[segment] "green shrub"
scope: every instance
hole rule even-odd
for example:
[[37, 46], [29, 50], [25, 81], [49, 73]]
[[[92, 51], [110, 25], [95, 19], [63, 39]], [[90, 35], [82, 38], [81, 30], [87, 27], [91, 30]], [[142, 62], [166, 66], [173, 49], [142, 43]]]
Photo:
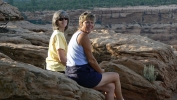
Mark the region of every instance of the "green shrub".
[[156, 80], [156, 77], [158, 73], [155, 73], [154, 69], [154, 65], [149, 65], [147, 66], [148, 65], [144, 66], [144, 72], [143, 70], [144, 78], [145, 78], [149, 81], [152, 82]]

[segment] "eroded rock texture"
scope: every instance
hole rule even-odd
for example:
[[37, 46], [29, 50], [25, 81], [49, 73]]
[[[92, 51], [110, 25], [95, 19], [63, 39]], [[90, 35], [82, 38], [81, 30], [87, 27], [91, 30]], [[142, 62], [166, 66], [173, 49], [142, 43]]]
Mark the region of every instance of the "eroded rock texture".
[[[6, 33], [1, 32], [0, 35], [0, 99], [3, 100], [104, 100], [105, 98], [101, 93], [92, 89], [88, 89], [80, 86], [75, 82], [64, 75], [59, 73], [55, 72], [48, 71], [43, 69], [45, 66], [45, 59], [47, 56], [48, 43], [52, 30], [51, 25], [38, 25], [32, 24], [26, 21], [14, 21], [8, 23], [7, 26], [8, 32]], [[177, 100], [175, 94], [177, 83], [177, 53], [175, 49], [168, 45], [150, 39], [139, 35], [132, 35], [117, 33], [114, 31], [100, 30], [95, 30], [90, 34], [91, 42], [92, 40], [93, 53], [96, 58], [102, 67], [107, 71], [119, 72], [121, 82], [123, 95], [126, 100]], [[159, 74], [154, 82], [150, 82], [143, 77], [143, 72], [144, 66], [151, 64], [155, 66], [155, 72]], [[74, 29], [69, 29], [67, 34], [68, 40], [74, 31]], [[0, 4], [2, 4], [2, 0], [0, 0]], [[128, 16], [132, 14], [128, 14], [124, 16]], [[77, 14], [82, 12], [80, 10]], [[4, 19], [1, 15], [0, 18]], [[16, 12], [12, 10], [14, 13]]]
[[63, 74], [61, 74], [57, 72], [53, 72], [41, 69], [29, 64], [21, 63], [13, 60], [6, 56], [2, 53], [0, 53], [0, 99], [3, 100], [54, 100], [100, 100], [104, 100], [104, 96], [99, 92], [92, 89], [90, 89], [84, 88], [80, 86], [74, 81], [68, 78]]
[[0, 21], [4, 21], [9, 19], [10, 17], [10, 20], [22, 20], [23, 18], [20, 11], [19, 12], [18, 8], [15, 7], [8, 4], [8, 3], [2, 1], [4, 0], [0, 0]]
[[[102, 30], [100, 31], [93, 31], [90, 36], [92, 43], [93, 51], [94, 55], [102, 67], [106, 69], [106, 71], [111, 71], [118, 72], [120, 76], [123, 92], [124, 98], [127, 100], [174, 100], [172, 95], [176, 89], [176, 72], [177, 58], [175, 54], [175, 49], [172, 49], [171, 46], [152, 40], [148, 38], [137, 35], [128, 35], [117, 33], [113, 31]], [[2, 84], [1, 85], [2, 90], [9, 89], [9, 87], [11, 92], [5, 91], [0, 91], [0, 94], [6, 96], [2, 99], [7, 99], [12, 98], [18, 100], [21, 98], [24, 99], [34, 100], [37, 98], [46, 98], [46, 100], [54, 99], [69, 100], [69, 99], [73, 100], [77, 98], [81, 98], [81, 100], [87, 100], [84, 98], [97, 98], [95, 100], [101, 100], [105, 97], [99, 92], [92, 89], [88, 89], [82, 88], [89, 91], [84, 91], [80, 90], [81, 87], [65, 76], [61, 74], [44, 70], [43, 69], [43, 64], [47, 55], [47, 44], [49, 40], [50, 36], [50, 30], [43, 32], [36, 32], [32, 31], [30, 27], [26, 28], [22, 28], [19, 23], [27, 23], [25, 22], [13, 22], [8, 26], [11, 31], [7, 33], [0, 33], [1, 38], [0, 41], [0, 56], [1, 58], [0, 63]], [[144, 66], [150, 64], [155, 65], [155, 71], [159, 73], [156, 80], [152, 83], [147, 80], [143, 77], [143, 72]], [[75, 86], [64, 86], [61, 84], [69, 84], [70, 82]], [[64, 87], [67, 87], [67, 91], [66, 94], [63, 90], [59, 89]], [[26, 92], [17, 92], [23, 90], [18, 90], [18, 86]], [[46, 26], [41, 26], [38, 28], [35, 29], [39, 29]], [[29, 26], [34, 25], [29, 23], [28, 23]], [[67, 92], [70, 91], [78, 91], [76, 92]], [[29, 79], [29, 83], [25, 81]], [[5, 92], [10, 93], [5, 95]], [[21, 84], [20, 86], [16, 84]], [[71, 88], [71, 87], [75, 89], [73, 90]], [[80, 91], [82, 95], [80, 95]], [[51, 95], [44, 95], [49, 94]]]
[[[164, 43], [172, 45], [176, 45], [177, 43], [177, 37], [176, 33], [177, 23], [177, 5], [170, 5], [166, 6], [164, 5], [162, 6], [141, 6], [125, 7], [105, 8], [94, 8], [93, 10], [89, 10], [94, 13], [96, 17], [96, 23], [95, 28], [100, 29], [106, 29], [113, 30], [117, 33], [129, 34], [133, 34], [137, 35], [146, 36], [152, 39], [160, 41]], [[42, 20], [43, 22], [47, 22], [46, 21], [51, 23], [51, 19], [54, 12], [52, 11], [38, 11], [34, 12], [23, 12], [26, 16], [27, 20]], [[86, 10], [80, 9], [78, 10], [72, 11], [74, 10], [68, 11], [70, 10], [67, 11], [70, 17], [70, 26], [77, 27], [78, 25], [78, 21], [79, 15], [85, 11]]]
[[[101, 62], [101, 66], [107, 70], [105, 71], [110, 71], [117, 72], [119, 73], [123, 90], [124, 97], [129, 99], [127, 100], [164, 100], [171, 97], [171, 93], [175, 90], [176, 90], [177, 76], [176, 78], [177, 72], [177, 60], [176, 56], [170, 46], [150, 39], [146, 37], [143, 37], [138, 35], [134, 35], [116, 34], [110, 31], [104, 31], [94, 32], [91, 34], [93, 50], [94, 55], [99, 62]], [[158, 74], [156, 81], [152, 82], [152, 83], [147, 80], [143, 77], [143, 72], [145, 64], [146, 65], [150, 65], [150, 64], [154, 65], [155, 69], [155, 70]]]

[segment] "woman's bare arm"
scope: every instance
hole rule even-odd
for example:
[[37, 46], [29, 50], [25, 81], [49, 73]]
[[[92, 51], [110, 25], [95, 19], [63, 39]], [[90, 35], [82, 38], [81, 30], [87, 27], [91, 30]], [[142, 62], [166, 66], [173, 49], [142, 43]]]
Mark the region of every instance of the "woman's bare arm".
[[61, 49], [58, 49], [58, 58], [60, 62], [64, 65], [66, 65], [66, 61], [67, 61], [65, 54], [65, 50]]
[[98, 72], [100, 73], [104, 72], [103, 69], [100, 68], [98, 64], [91, 51], [91, 43], [87, 33], [83, 33], [79, 35], [77, 39], [78, 44], [81, 45], [82, 45], [83, 48], [86, 55], [86, 57], [89, 63], [92, 67], [93, 68]]

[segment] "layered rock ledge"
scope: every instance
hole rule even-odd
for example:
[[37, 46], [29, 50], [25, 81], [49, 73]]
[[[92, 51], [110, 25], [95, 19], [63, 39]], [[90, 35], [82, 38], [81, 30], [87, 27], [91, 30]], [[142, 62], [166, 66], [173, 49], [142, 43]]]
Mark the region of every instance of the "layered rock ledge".
[[[68, 78], [64, 75], [60, 73], [44, 70], [45, 64], [45, 59], [47, 55], [48, 44], [50, 36], [52, 32], [51, 25], [38, 25], [32, 24], [26, 21], [12, 21], [7, 24], [7, 28], [9, 31], [5, 33], [1, 32], [0, 35], [0, 99], [3, 100], [42, 100], [104, 100], [105, 98], [102, 93], [98, 91], [80, 86], [74, 81]], [[138, 35], [131, 35], [118, 33], [114, 31], [102, 30], [94, 30], [90, 35], [92, 43], [92, 47], [93, 53], [102, 68], [103, 68], [108, 72], [115, 72], [119, 73], [122, 86], [122, 90], [125, 100], [176, 100], [176, 96], [175, 92], [177, 89], [177, 53], [175, 49], [175, 46], [171, 47], [171, 46], [151, 39], [147, 37]], [[145, 66], [150, 64], [155, 67], [155, 72], [158, 73], [156, 80], [152, 82], [150, 82], [143, 77], [143, 70]], [[69, 40], [71, 35], [74, 33], [74, 29], [70, 29], [65, 33]], [[2, 0], [1, 0], [0, 4], [2, 4]]]

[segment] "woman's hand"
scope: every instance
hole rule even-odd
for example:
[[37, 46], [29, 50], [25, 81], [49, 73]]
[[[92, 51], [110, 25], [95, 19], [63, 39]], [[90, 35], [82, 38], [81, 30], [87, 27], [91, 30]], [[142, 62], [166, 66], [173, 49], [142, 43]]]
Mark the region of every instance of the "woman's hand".
[[101, 69], [102, 71], [103, 74], [105, 71], [105, 69]]

